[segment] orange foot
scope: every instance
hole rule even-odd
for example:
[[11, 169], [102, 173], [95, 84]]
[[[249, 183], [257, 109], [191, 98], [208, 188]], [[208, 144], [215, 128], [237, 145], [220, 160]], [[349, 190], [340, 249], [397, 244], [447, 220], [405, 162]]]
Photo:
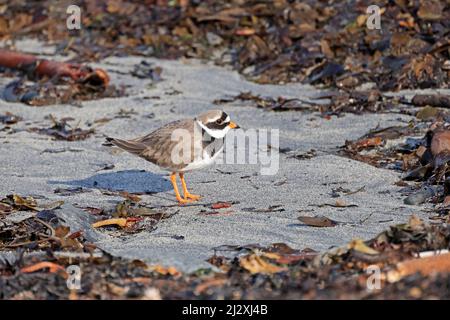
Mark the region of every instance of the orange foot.
[[196, 201], [200, 199], [201, 197], [202, 196], [189, 193], [187, 188], [183, 173], [179, 173], [180, 179], [181, 180], [184, 197], [185, 200], [191, 199], [192, 201]]
[[197, 201], [201, 199], [201, 196], [200, 195], [190, 194], [189, 192], [185, 192], [184, 195], [184, 199], [186, 200], [191, 199], [193, 201]]
[[180, 198], [182, 197], [177, 197], [177, 202], [178, 200], [179, 205], [182, 205], [193, 202], [193, 200], [192, 199]]

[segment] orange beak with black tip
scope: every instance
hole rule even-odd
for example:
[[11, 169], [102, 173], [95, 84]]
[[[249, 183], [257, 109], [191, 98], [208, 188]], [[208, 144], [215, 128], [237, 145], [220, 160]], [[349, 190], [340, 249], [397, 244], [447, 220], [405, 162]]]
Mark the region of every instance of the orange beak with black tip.
[[235, 123], [231, 121], [228, 126], [232, 129], [237, 129], [241, 127]]

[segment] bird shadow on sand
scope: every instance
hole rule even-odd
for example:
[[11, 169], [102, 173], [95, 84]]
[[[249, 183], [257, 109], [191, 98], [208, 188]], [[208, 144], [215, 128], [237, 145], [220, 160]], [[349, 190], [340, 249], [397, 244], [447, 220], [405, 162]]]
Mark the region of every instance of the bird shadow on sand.
[[77, 187], [115, 191], [126, 191], [132, 193], [156, 193], [172, 190], [171, 184], [168, 180], [164, 178], [164, 175], [152, 173], [151, 172], [135, 170], [127, 170], [125, 171], [99, 173], [87, 178], [79, 180], [57, 181], [52, 180], [48, 181], [49, 184], [62, 185]]

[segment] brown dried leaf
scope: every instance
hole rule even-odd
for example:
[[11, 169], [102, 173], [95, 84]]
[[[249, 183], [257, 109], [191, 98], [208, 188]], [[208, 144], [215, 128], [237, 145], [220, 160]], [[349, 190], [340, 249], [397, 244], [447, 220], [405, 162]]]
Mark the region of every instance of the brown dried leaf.
[[444, 254], [427, 257], [425, 258], [413, 259], [398, 263], [395, 270], [389, 271], [387, 277], [389, 282], [394, 282], [398, 281], [407, 276], [418, 273], [422, 274], [424, 276], [429, 276], [435, 273], [450, 273], [450, 253], [446, 253]]
[[439, 20], [442, 18], [443, 9], [445, 5], [442, 1], [436, 0], [422, 0], [419, 9], [417, 13], [418, 17], [424, 20], [434, 21]]
[[375, 137], [367, 138], [360, 140], [359, 140], [352, 144], [352, 145], [356, 150], [360, 150], [374, 147], [379, 146], [383, 143], [383, 141], [382, 137], [378, 136]]
[[228, 202], [218, 202], [216, 203], [215, 203], [211, 205], [211, 209], [217, 209], [228, 208], [232, 206], [232, 204]]
[[136, 202], [136, 203], [141, 201], [143, 199], [137, 195], [131, 194], [129, 192], [125, 191], [121, 191], [120, 193], [119, 191], [119, 195], [125, 198], [126, 199], [133, 201], [131, 202]]
[[360, 239], [354, 239], [348, 244], [348, 248], [365, 254], [372, 255], [376, 255], [380, 253], [374, 249], [373, 249], [366, 245], [364, 241]]
[[16, 206], [18, 210], [39, 210], [35, 207], [37, 207], [37, 204], [34, 198], [31, 197], [23, 198], [20, 196], [16, 194], [12, 195], [7, 197], [12, 198], [14, 205], [15, 206]]
[[239, 262], [240, 266], [248, 271], [253, 274], [259, 274], [257, 273], [268, 274], [282, 272], [287, 270], [287, 268], [281, 267], [267, 262], [261, 257], [255, 254], [251, 254], [241, 258]]
[[112, 218], [114, 219], [110, 219], [102, 220], [92, 224], [93, 229], [94, 228], [97, 228], [105, 226], [113, 225], [117, 225], [123, 228], [125, 228], [126, 227], [128, 222], [126, 218]]
[[298, 219], [299, 220], [303, 223], [309, 226], [318, 227], [335, 227], [337, 224], [337, 222], [328, 218], [324, 216], [311, 217], [303, 216], [299, 216]]

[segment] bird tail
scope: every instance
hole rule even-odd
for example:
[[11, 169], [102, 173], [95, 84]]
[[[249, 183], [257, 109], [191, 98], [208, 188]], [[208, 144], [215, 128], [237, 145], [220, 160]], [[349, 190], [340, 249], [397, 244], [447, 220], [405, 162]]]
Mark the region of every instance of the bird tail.
[[146, 146], [139, 142], [122, 140], [123, 139], [119, 139], [108, 137], [107, 136], [106, 141], [126, 151], [134, 154], [139, 155], [143, 152], [146, 147]]

